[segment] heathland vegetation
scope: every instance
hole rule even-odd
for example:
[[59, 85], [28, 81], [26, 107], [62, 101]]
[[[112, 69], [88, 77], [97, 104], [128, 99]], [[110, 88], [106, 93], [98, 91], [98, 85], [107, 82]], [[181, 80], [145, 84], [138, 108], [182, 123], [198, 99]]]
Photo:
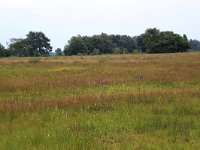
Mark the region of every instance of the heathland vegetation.
[[[199, 149], [200, 145], [200, 123], [199, 119], [200, 109], [200, 78], [199, 74], [200, 70], [200, 53], [195, 52], [185, 53], [174, 53], [177, 52], [185, 52], [190, 49], [197, 50], [200, 48], [200, 42], [196, 40], [188, 40], [186, 35], [182, 36], [173, 32], [166, 31], [162, 32], [155, 28], [153, 29], [147, 29], [144, 34], [132, 37], [125, 35], [108, 35], [104, 33], [90, 37], [77, 35], [71, 38], [63, 51], [58, 47], [55, 51], [58, 56], [54, 57], [38, 57], [41, 56], [48, 56], [52, 49], [49, 38], [42, 32], [29, 32], [25, 39], [17, 38], [12, 38], [7, 48], [0, 44], [0, 56], [5, 58], [0, 58], [0, 149], [96, 149]], [[171, 53], [169, 54], [155, 54], [157, 53]], [[111, 54], [109, 55], [99, 55], [101, 54]]]
[[200, 70], [200, 53], [178, 53], [176, 54], [138, 54], [87, 56], [70, 56], [30, 58], [25, 58], [13, 57], [0, 59], [0, 149], [97, 149], [199, 149], [200, 145], [200, 123], [199, 119], [200, 109], [200, 78], [199, 74]]
[[[197, 40], [188, 40], [186, 35], [182, 36], [173, 32], [169, 31], [164, 31], [162, 32], [155, 28], [151, 28], [153, 29], [148, 29], [142, 34], [138, 36], [133, 36], [133, 37], [125, 35], [108, 35], [104, 33], [98, 35], [94, 35], [90, 37], [88, 36], [73, 36], [68, 42], [64, 48], [63, 52], [59, 47], [55, 51], [57, 55], [87, 55], [110, 54], [116, 54], [139, 53], [166, 53], [185, 52], [190, 49], [195, 50], [200, 50], [200, 42]], [[50, 43], [50, 38], [46, 37], [44, 33], [40, 32], [34, 32], [30, 31], [25, 39], [19, 38], [13, 38], [11, 39], [7, 49], [5, 49], [3, 45], [0, 44], [0, 57], [17, 56], [24, 57], [29, 56], [33, 57], [34, 56], [49, 56], [49, 54], [52, 50], [52, 47]]]

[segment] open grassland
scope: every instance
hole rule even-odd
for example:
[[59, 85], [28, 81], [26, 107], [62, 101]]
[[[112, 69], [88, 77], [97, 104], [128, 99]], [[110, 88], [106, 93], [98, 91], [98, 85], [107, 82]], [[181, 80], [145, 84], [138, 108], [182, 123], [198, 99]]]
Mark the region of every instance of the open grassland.
[[130, 55], [77, 56], [73, 57], [24, 58], [4, 58], [0, 59], [0, 149], [109, 149], [200, 149], [200, 53], [183, 53], [181, 54], [168, 54], [150, 55], [146, 54]]

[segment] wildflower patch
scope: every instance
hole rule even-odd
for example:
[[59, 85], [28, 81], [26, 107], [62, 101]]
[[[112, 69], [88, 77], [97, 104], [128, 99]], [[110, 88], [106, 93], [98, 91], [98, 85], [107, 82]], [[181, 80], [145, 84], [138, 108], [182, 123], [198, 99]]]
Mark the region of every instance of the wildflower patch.
[[54, 72], [77, 72], [86, 70], [86, 68], [76, 67], [64, 67], [60, 68], [57, 68], [52, 71]]

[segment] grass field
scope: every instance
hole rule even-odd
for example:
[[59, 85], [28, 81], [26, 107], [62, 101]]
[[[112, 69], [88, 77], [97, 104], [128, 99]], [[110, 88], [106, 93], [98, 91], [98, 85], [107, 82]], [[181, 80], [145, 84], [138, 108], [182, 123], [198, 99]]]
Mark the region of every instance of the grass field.
[[150, 55], [146, 54], [122, 55], [87, 56], [32, 58], [0, 58], [0, 149], [14, 149], [18, 150], [23, 149], [59, 149], [155, 149], [200, 149], [200, 53], [181, 53], [179, 54], [166, 54]]

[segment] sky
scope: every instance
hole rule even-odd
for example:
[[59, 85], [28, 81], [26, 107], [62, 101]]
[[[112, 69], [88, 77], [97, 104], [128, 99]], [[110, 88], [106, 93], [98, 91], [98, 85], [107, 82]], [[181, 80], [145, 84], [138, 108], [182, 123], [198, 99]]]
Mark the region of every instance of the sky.
[[200, 0], [0, 0], [0, 43], [6, 47], [6, 43], [10, 41], [11, 38], [25, 38], [29, 31], [43, 31], [47, 37], [51, 39], [51, 44], [54, 49], [59, 48], [63, 49], [72, 36], [83, 35], [91, 36], [95, 34], [107, 33], [108, 34], [124, 34], [132, 36], [139, 35], [144, 32], [148, 28], [152, 28], [156, 27], [162, 31], [173, 31], [179, 34], [186, 34], [189, 39], [196, 39], [200, 40]]

